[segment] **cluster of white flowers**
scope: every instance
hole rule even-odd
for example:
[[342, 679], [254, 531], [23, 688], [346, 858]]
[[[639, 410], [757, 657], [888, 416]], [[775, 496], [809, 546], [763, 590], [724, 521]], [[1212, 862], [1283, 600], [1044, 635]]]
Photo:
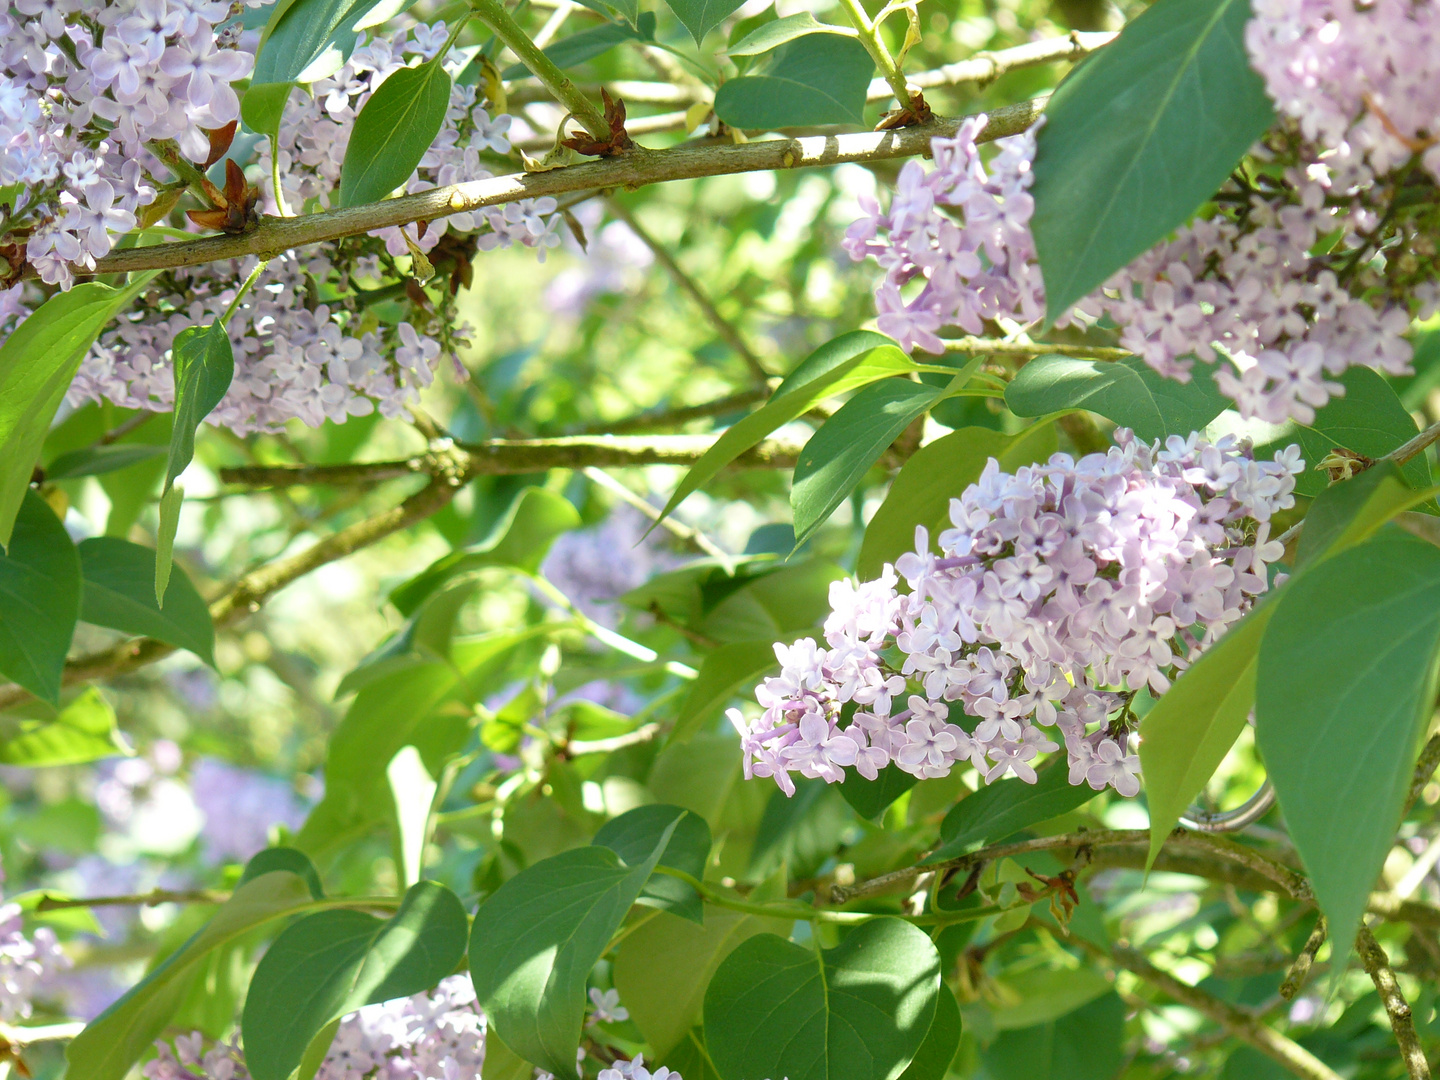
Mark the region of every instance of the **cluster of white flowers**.
[[46, 927], [38, 927], [28, 938], [23, 931], [21, 907], [14, 903], [0, 905], [0, 1022], [8, 1023], [31, 1016], [33, 999], [54, 976], [69, 966], [69, 959], [60, 948], [53, 931]]
[[873, 582], [833, 584], [822, 647], [810, 638], [775, 650], [783, 670], [755, 690], [763, 714], [748, 722], [737, 708], [727, 713], [741, 734], [746, 775], [772, 776], [788, 795], [795, 791], [792, 773], [839, 782], [849, 767], [870, 780], [891, 764], [920, 778], [939, 777], [967, 759], [991, 782], [1011, 773], [1034, 783], [1036, 755], [1060, 749], [1046, 728], [1059, 728], [1070, 764], [1070, 782], [1136, 794], [1139, 762], [1131, 747], [1131, 698], [1140, 688], [1163, 694], [1173, 677], [1245, 613], [1269, 584], [1269, 567], [1284, 551], [1269, 535], [1271, 515], [1294, 504], [1294, 479], [1304, 465], [1295, 446], [1270, 461], [1255, 461], [1248, 446], [1228, 436], [1211, 445], [1194, 434], [1149, 447], [1122, 429], [1112, 450], [1075, 460], [1067, 454], [1005, 474], [992, 458], [979, 481], [950, 502], [951, 528], [940, 533], [937, 556], [923, 527], [917, 528], [916, 546]]
[[0, 225], [0, 233], [25, 237], [25, 256], [45, 282], [69, 287], [75, 266], [86, 270], [111, 250], [115, 237], [135, 227], [137, 210], [156, 198], [146, 168], [157, 161], [145, 145], [154, 140], [174, 140], [193, 159], [204, 160], [210, 145], [205, 130], [221, 128], [239, 117], [239, 100], [229, 84], [249, 74], [254, 57], [233, 48], [233, 34], [216, 35], [220, 25], [261, 0], [152, 0], [112, 3], [101, 0], [18, 0], [0, 15], [0, 187], [19, 187]]

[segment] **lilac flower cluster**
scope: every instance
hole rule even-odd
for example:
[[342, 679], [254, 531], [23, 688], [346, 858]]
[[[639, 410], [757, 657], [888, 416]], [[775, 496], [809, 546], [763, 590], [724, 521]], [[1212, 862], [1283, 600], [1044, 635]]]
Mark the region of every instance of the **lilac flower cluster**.
[[1157, 695], [1268, 588], [1269, 567], [1284, 550], [1269, 534], [1271, 515], [1294, 504], [1294, 479], [1304, 465], [1295, 446], [1270, 461], [1255, 461], [1248, 445], [1228, 436], [1211, 445], [1193, 434], [1148, 447], [1122, 428], [1114, 448], [1076, 460], [1063, 453], [1009, 475], [992, 458], [979, 480], [950, 503], [951, 528], [940, 533], [937, 556], [924, 526], [916, 529], [916, 546], [873, 582], [833, 584], [823, 646], [810, 639], [775, 648], [782, 670], [755, 690], [763, 714], [748, 722], [737, 708], [727, 713], [741, 734], [746, 776], [772, 776], [788, 795], [795, 791], [792, 773], [837, 783], [849, 767], [870, 780], [890, 764], [920, 778], [940, 777], [968, 759], [989, 783], [1010, 773], [1034, 783], [1036, 756], [1060, 748], [1047, 729], [1059, 729], [1070, 764], [1070, 783], [1137, 793], [1139, 762], [1131, 747], [1131, 699], [1142, 687]]
[[69, 960], [61, 950], [53, 932], [48, 927], [39, 927], [28, 938], [23, 931], [21, 908], [16, 904], [0, 904], [0, 1022], [8, 1023], [31, 1016], [33, 999], [55, 975], [69, 966]]
[[[937, 332], [944, 326], [959, 326], [973, 334], [983, 334], [985, 320], [1018, 317], [1029, 323], [1044, 315], [1044, 293], [1029, 225], [1035, 202], [1027, 190], [1033, 181], [1034, 130], [996, 142], [999, 152], [986, 171], [975, 140], [988, 122], [984, 115], [966, 119], [953, 138], [935, 137], [931, 144], [935, 168], [927, 172], [917, 160], [905, 163], [887, 214], [867, 195], [860, 199], [865, 215], [849, 228], [843, 245], [856, 262], [873, 254], [886, 273], [876, 290], [877, 328], [897, 339], [907, 351], [915, 347], [940, 354], [945, 348]], [[924, 279], [924, 287], [908, 301], [900, 290], [917, 277]]]
[[[1375, 174], [1360, 159], [1299, 145], [1283, 148], [1293, 163], [1281, 181], [1262, 176], [1249, 191], [1232, 191], [1237, 211], [1197, 220], [1117, 274], [1066, 316], [1086, 323], [1106, 315], [1122, 329], [1121, 342], [1163, 375], [1188, 382], [1196, 356], [1210, 364], [1226, 356], [1214, 378], [1244, 416], [1273, 422], [1313, 420], [1315, 410], [1344, 389], [1334, 378], [1353, 366], [1370, 366], [1391, 374], [1408, 374], [1412, 348], [1404, 338], [1412, 312], [1385, 292], [1434, 298], [1434, 287], [1376, 290], [1374, 281], [1353, 273], [1385, 216], [1385, 205], [1374, 193]], [[938, 330], [951, 325], [979, 335], [986, 320], [1037, 321], [1044, 308], [1044, 291], [1029, 225], [1034, 203], [1027, 191], [1035, 143], [1031, 135], [1002, 140], [987, 177], [973, 139], [984, 127], [984, 116], [966, 121], [953, 139], [932, 139], [936, 167], [927, 173], [916, 161], [906, 164], [887, 212], [868, 199], [844, 243], [853, 260], [874, 255], [886, 272], [876, 290], [877, 326], [909, 349], [944, 352]], [[1342, 239], [1323, 254], [1313, 253], [1319, 237], [1334, 233]], [[1275, 160], [1276, 152], [1261, 145], [1255, 152]], [[1391, 260], [1398, 274], [1406, 271], [1402, 260]], [[919, 277], [919, 291], [902, 289]]]
[[681, 1074], [663, 1066], [653, 1071], [644, 1065], [643, 1055], [637, 1055], [632, 1061], [618, 1060], [609, 1067], [600, 1071], [596, 1080], [683, 1080]]
[[243, 862], [269, 845], [269, 828], [278, 824], [298, 831], [308, 811], [291, 784], [279, 778], [240, 768], [206, 756], [190, 769], [190, 781], [195, 801], [204, 819], [201, 838], [207, 860], [213, 862]]
[[1360, 5], [1344, 0], [1255, 0], [1253, 17], [1246, 28], [1246, 43], [1252, 66], [1263, 76], [1268, 92], [1280, 111], [1298, 121], [1306, 140], [1337, 150], [1340, 157], [1366, 161], [1377, 176], [1395, 171], [1418, 153], [1424, 167], [1440, 182], [1440, 10], [1434, 4], [1404, 0], [1378, 0]]
[[[468, 975], [456, 975], [443, 979], [433, 994], [421, 993], [381, 1004], [366, 1006], [342, 1019], [331, 1046], [317, 1074], [317, 1080], [472, 1080], [480, 1075], [484, 1060], [486, 1024]], [[156, 1042], [157, 1056], [142, 1068], [146, 1080], [249, 1080], [243, 1057], [237, 1044], [219, 1043], [206, 1050], [201, 1033], [176, 1038], [173, 1048], [163, 1040]]]
[[221, 128], [239, 117], [239, 101], [229, 83], [250, 73], [254, 57], [223, 43], [216, 29], [244, 8], [221, 0], [16, 0], [13, 9], [0, 12], [0, 187], [20, 187], [0, 222], [0, 238], [24, 239], [26, 257], [45, 282], [70, 287], [74, 266], [87, 270], [111, 250], [115, 237], [136, 226], [136, 212], [157, 197], [147, 173], [157, 160], [146, 147], [153, 140], [174, 140], [191, 158], [204, 159], [210, 146], [205, 129]]

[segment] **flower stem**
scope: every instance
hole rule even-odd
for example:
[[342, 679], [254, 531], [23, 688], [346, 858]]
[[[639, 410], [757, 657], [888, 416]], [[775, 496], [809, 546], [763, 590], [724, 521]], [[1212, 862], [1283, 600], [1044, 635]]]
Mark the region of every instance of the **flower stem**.
[[891, 56], [879, 32], [879, 20], [871, 22], [859, 0], [841, 0], [841, 6], [846, 12], [858, 33], [861, 42], [869, 53], [894, 93], [901, 108], [911, 108], [913, 104], [904, 76]]
[[609, 138], [609, 124], [598, 109], [530, 38], [504, 8], [500, 0], [470, 0], [474, 13], [493, 30], [495, 34], [548, 89], [585, 128], [594, 139], [602, 140]]

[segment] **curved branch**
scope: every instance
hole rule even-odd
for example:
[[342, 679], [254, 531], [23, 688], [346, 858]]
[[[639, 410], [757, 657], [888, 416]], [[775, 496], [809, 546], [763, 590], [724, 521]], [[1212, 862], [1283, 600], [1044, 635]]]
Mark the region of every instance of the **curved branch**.
[[[660, 182], [748, 172], [820, 167], [849, 162], [869, 162], [928, 154], [932, 137], [954, 135], [962, 119], [937, 119], [925, 125], [891, 131], [755, 141], [743, 144], [696, 143], [659, 151], [640, 148], [622, 156], [542, 172], [515, 174], [434, 189], [366, 205], [289, 218], [268, 217], [248, 232], [114, 252], [95, 264], [95, 275], [192, 266], [253, 255], [270, 258], [290, 249], [424, 220], [438, 220], [451, 214], [531, 198], [613, 187], [634, 188]], [[994, 110], [977, 143], [1024, 132], [1038, 119], [1047, 99], [1043, 97]]]

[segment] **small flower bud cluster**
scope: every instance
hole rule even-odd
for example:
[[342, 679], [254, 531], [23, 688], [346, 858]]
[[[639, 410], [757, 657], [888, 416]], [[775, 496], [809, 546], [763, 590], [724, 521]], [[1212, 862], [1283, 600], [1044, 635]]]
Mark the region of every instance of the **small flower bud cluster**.
[[1268, 92], [1280, 111], [1298, 121], [1306, 140], [1339, 150], [1339, 156], [1364, 159], [1376, 175], [1390, 174], [1419, 153], [1422, 165], [1440, 182], [1440, 9], [1435, 4], [1410, 0], [1377, 0], [1359, 5], [1348, 0], [1255, 0], [1245, 41], [1252, 65], [1263, 77]]
[[763, 714], [748, 722], [737, 708], [727, 714], [741, 734], [745, 774], [772, 777], [788, 795], [795, 791], [792, 773], [838, 783], [849, 767], [871, 781], [890, 764], [920, 778], [940, 777], [967, 760], [991, 783], [1009, 773], [1034, 783], [1037, 755], [1060, 749], [1049, 729], [1058, 729], [1070, 763], [1070, 783], [1137, 793], [1139, 761], [1131, 749], [1131, 697], [1142, 688], [1161, 695], [1178, 672], [1243, 616], [1269, 584], [1269, 567], [1284, 551], [1269, 535], [1271, 515], [1294, 504], [1294, 479], [1304, 465], [1295, 446], [1270, 461], [1255, 461], [1247, 445], [1228, 436], [1211, 445], [1194, 434], [1147, 447], [1122, 429], [1115, 448], [1076, 460], [1063, 453], [1009, 475], [991, 459], [979, 480], [951, 502], [949, 527], [932, 552], [926, 528], [917, 528], [916, 546], [873, 582], [833, 584], [823, 646], [810, 639], [775, 648], [782, 670], [755, 690]]
[[44, 988], [47, 981], [69, 966], [69, 960], [61, 950], [54, 934], [48, 927], [38, 927], [29, 938], [23, 932], [21, 907], [14, 903], [0, 905], [0, 1022], [9, 1023], [31, 1016], [33, 998]]
[[0, 188], [20, 187], [0, 222], [0, 243], [24, 242], [26, 257], [44, 282], [69, 288], [75, 266], [87, 271], [112, 249], [115, 237], [136, 226], [136, 211], [156, 199], [148, 171], [158, 163], [146, 143], [173, 139], [192, 160], [204, 160], [210, 146], [205, 130], [223, 127], [239, 117], [239, 101], [230, 83], [249, 74], [255, 58], [228, 45], [216, 31], [244, 7], [217, 0], [16, 0], [12, 9], [0, 13]]

